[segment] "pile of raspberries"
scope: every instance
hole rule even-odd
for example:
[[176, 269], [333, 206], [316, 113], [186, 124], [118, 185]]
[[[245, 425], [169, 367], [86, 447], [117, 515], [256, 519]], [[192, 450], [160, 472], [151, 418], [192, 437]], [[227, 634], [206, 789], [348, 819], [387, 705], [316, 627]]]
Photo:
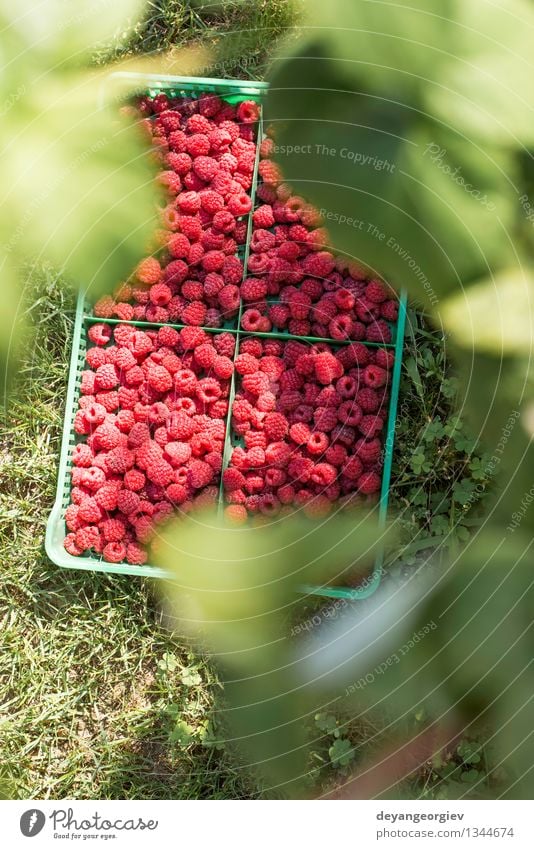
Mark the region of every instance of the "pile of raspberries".
[[334, 351], [329, 344], [320, 342], [312, 346], [298, 341], [247, 337], [241, 343], [234, 365], [240, 380], [231, 412], [231, 427], [244, 444], [233, 449], [229, 465], [223, 474], [227, 516], [238, 522], [245, 521], [249, 514], [259, 513], [269, 517], [301, 507], [311, 516], [326, 515], [335, 502], [352, 503], [375, 499], [381, 485], [382, 443], [380, 439], [386, 414], [390, 373], [394, 358], [393, 352], [384, 348], [369, 349], [358, 341]]
[[[385, 283], [328, 249], [328, 236], [317, 210], [294, 193], [271, 158], [274, 145], [271, 130], [261, 143], [256, 208], [252, 211], [250, 192], [255, 165], [259, 105], [250, 100], [232, 106], [211, 93], [192, 99], [157, 94], [128, 107], [150, 140], [164, 201], [159, 213], [161, 224], [150, 250], [129, 280], [94, 305], [94, 315], [103, 322], [89, 325], [86, 367], [81, 376], [79, 408], [73, 421], [77, 442], [72, 451], [71, 503], [67, 506], [65, 549], [75, 557], [91, 551], [111, 563], [145, 564], [158, 541], [158, 526], [177, 512], [183, 514], [218, 503], [221, 483], [227, 518], [240, 524], [253, 514], [257, 523], [301, 509], [311, 517], [327, 515], [336, 501], [343, 507], [377, 500], [381, 485], [382, 445], [394, 355], [385, 345], [391, 341], [390, 324], [397, 319], [397, 298]], [[253, 217], [246, 276], [237, 248], [246, 244], [249, 216]], [[224, 455], [228, 426], [231, 430], [232, 453]], [[240, 314], [242, 334], [238, 350], [235, 331]], [[154, 329], [135, 327], [130, 321], [148, 322]], [[256, 334], [274, 331], [275, 335], [262, 339]], [[292, 337], [316, 337], [314, 343]], [[107, 319], [120, 320], [112, 328]]]
[[260, 202], [253, 214], [253, 228], [246, 278], [241, 285], [242, 311], [241, 328], [249, 332], [264, 332], [286, 330], [292, 335], [328, 338], [336, 341], [365, 340], [377, 343], [391, 342], [391, 332], [388, 322], [395, 322], [399, 313], [396, 295], [380, 280], [372, 277], [356, 263], [335, 256], [328, 249], [328, 232], [320, 226], [321, 218], [317, 210], [293, 192], [291, 186], [284, 182], [278, 166], [270, 159], [274, 144], [268, 135], [260, 145], [259, 174], [262, 180], [255, 195]]
[[168, 519], [177, 508], [186, 513], [195, 507], [212, 505], [218, 499], [229, 392], [234, 369], [235, 337], [228, 333], [211, 334], [196, 327], [185, 327], [180, 332], [168, 326], [145, 332], [127, 324], [118, 324], [112, 329], [108, 324], [93, 324], [87, 336], [93, 344], [86, 352], [86, 368], [81, 375], [79, 408], [74, 420], [75, 433], [86, 438], [73, 447], [71, 503], [67, 508], [65, 518], [68, 531], [63, 545], [70, 554], [79, 555], [89, 550], [102, 555], [107, 562], [141, 564], [147, 561], [146, 546], [153, 538], [160, 523]]
[[237, 255], [238, 247], [246, 243], [249, 214], [252, 206], [250, 194], [256, 157], [256, 126], [259, 116], [259, 105], [253, 101], [244, 101], [234, 106], [209, 93], [197, 98], [170, 98], [163, 93], [153, 97], [142, 97], [136, 106], [123, 107], [125, 111], [133, 113], [151, 143], [153, 155], [161, 169], [156, 177], [163, 194], [163, 204], [159, 210], [161, 227], [155, 234], [152, 254], [141, 261], [132, 279], [120, 285], [112, 296], [104, 296], [94, 305], [94, 315], [104, 319], [111, 318], [218, 328], [236, 317], [240, 306], [240, 287], [243, 276], [243, 264]]

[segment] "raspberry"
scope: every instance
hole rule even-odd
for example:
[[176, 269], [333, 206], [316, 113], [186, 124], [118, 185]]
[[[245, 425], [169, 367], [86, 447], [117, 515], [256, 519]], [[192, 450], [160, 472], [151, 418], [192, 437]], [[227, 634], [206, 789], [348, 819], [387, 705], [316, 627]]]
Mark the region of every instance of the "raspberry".
[[306, 445], [311, 435], [309, 427], [305, 423], [299, 422], [292, 425], [289, 429], [289, 434], [292, 440], [298, 445]]
[[342, 376], [344, 370], [342, 365], [336, 357], [328, 351], [324, 351], [317, 355], [315, 361], [315, 373], [318, 381], [325, 385]]
[[243, 505], [239, 504], [232, 504], [225, 507], [224, 513], [226, 518], [233, 524], [244, 524], [248, 517], [247, 509]]
[[289, 318], [289, 308], [281, 304], [275, 304], [269, 307], [268, 315], [270, 320], [275, 327], [282, 328], [286, 326]]
[[380, 306], [380, 313], [381, 317], [387, 321], [394, 322], [398, 319], [398, 306], [397, 302], [393, 300], [383, 302]]
[[267, 229], [273, 226], [275, 222], [273, 213], [273, 209], [271, 205], [265, 204], [258, 207], [253, 214], [253, 223], [255, 228], [260, 228]]
[[82, 554], [82, 550], [77, 546], [76, 541], [76, 537], [74, 533], [68, 533], [63, 542], [64, 547], [66, 551], [70, 554], [74, 556], [79, 556]]
[[245, 301], [257, 301], [263, 299], [267, 294], [267, 281], [258, 278], [250, 277], [243, 281], [241, 288], [241, 295]]
[[138, 264], [136, 271], [136, 275], [139, 281], [148, 285], [151, 285], [159, 281], [161, 274], [161, 267], [159, 261], [153, 257], [147, 257]]
[[159, 486], [165, 487], [173, 480], [174, 474], [173, 467], [161, 456], [157, 459], [153, 459], [146, 465], [146, 474], [148, 479]]
[[196, 133], [207, 134], [211, 129], [211, 124], [207, 117], [196, 112], [186, 120], [186, 128], [189, 133]]
[[94, 498], [99, 508], [104, 511], [108, 512], [116, 509], [117, 505], [118, 488], [112, 483], [107, 483], [102, 486], [99, 489], [95, 494]]
[[126, 557], [126, 546], [121, 542], [108, 542], [103, 549], [103, 557], [105, 561], [112, 563], [121, 563]]
[[362, 461], [363, 463], [368, 464], [376, 463], [380, 458], [382, 451], [380, 440], [375, 438], [370, 440], [360, 439], [355, 443], [355, 451]]
[[242, 489], [245, 483], [245, 477], [239, 469], [230, 467], [223, 472], [223, 483], [225, 490], [229, 492]]
[[108, 344], [111, 338], [112, 331], [110, 326], [105, 324], [95, 324], [90, 327], [88, 331], [88, 337], [91, 342], [98, 346], [104, 346]]
[[182, 233], [175, 233], [168, 241], [167, 248], [171, 256], [176, 259], [184, 259], [188, 257], [191, 246], [189, 239]]
[[213, 365], [213, 369], [218, 378], [226, 380], [232, 376], [234, 369], [234, 364], [230, 358], [222, 355], [216, 355]]
[[377, 279], [372, 279], [365, 289], [365, 297], [370, 301], [376, 304], [380, 304], [388, 298], [388, 293], [386, 288], [382, 282]]
[[394, 363], [394, 352], [386, 349], [377, 349], [375, 356], [375, 360], [376, 364], [382, 368], [389, 370], [393, 367]]
[[337, 412], [339, 421], [350, 426], [356, 426], [360, 423], [362, 416], [362, 408], [353, 400], [346, 400], [338, 408]]
[[163, 393], [171, 389], [173, 385], [173, 378], [166, 368], [160, 365], [151, 364], [148, 369], [146, 378], [148, 385], [154, 388], [158, 392]]
[[366, 366], [363, 372], [364, 383], [369, 387], [376, 389], [384, 386], [387, 381], [387, 371], [379, 366], [372, 364]]
[[179, 175], [173, 170], [166, 171], [163, 171], [158, 174], [156, 181], [161, 185], [167, 189], [170, 195], [177, 195], [182, 189], [182, 183]]
[[124, 474], [124, 484], [127, 490], [131, 490], [132, 492], [136, 492], [141, 491], [145, 484], [145, 475], [140, 471], [136, 469], [132, 469]]
[[280, 170], [276, 164], [270, 160], [264, 159], [259, 162], [258, 170], [259, 174], [265, 183], [269, 185], [276, 185], [282, 181], [282, 176]]
[[218, 298], [220, 305], [225, 312], [229, 312], [238, 309], [240, 304], [240, 294], [238, 286], [228, 284], [224, 286], [224, 287], [220, 292]]
[[194, 159], [192, 167], [197, 176], [202, 180], [206, 182], [210, 182], [216, 174], [218, 170], [218, 163], [211, 157], [204, 155], [199, 155]]
[[329, 445], [329, 440], [326, 434], [319, 431], [314, 431], [310, 436], [307, 442], [307, 449], [310, 454], [315, 455], [321, 455], [326, 452]]
[[243, 275], [243, 266], [241, 261], [238, 257], [232, 256], [227, 256], [223, 262], [222, 273], [225, 283], [236, 285], [241, 282]]
[[381, 486], [381, 481], [379, 476], [376, 472], [370, 471], [369, 472], [365, 472], [358, 478], [357, 483], [358, 488], [361, 493], [366, 495], [375, 493], [379, 491]]
[[207, 485], [213, 480], [214, 472], [211, 466], [202, 460], [191, 460], [189, 466], [189, 481], [193, 489], [199, 489]]
[[292, 449], [287, 443], [280, 441], [272, 441], [267, 447], [265, 451], [265, 458], [267, 463], [275, 466], [281, 468], [285, 467], [292, 453]]
[[229, 333], [222, 333], [218, 334], [215, 334], [213, 338], [213, 343], [216, 350], [219, 355], [231, 358], [234, 356], [235, 348], [235, 339], [233, 335]]
[[75, 466], [82, 467], [90, 467], [93, 460], [93, 453], [88, 445], [80, 443], [73, 448], [72, 455], [72, 461]]
[[126, 547], [126, 558], [128, 562], [133, 565], [141, 565], [147, 562], [148, 557], [146, 551], [138, 544], [133, 542], [129, 542]]
[[[241, 323], [243, 330], [260, 332], [264, 324], [263, 320], [264, 318], [258, 309], [252, 308], [253, 309], [248, 309], [243, 312]], [[270, 328], [270, 321], [269, 323], [269, 330]]]
[[186, 138], [186, 151], [193, 157], [198, 157], [207, 156], [210, 149], [210, 142], [208, 136], [203, 133], [195, 133]]
[[323, 487], [326, 487], [333, 483], [337, 476], [337, 471], [334, 466], [326, 462], [322, 462], [315, 465], [310, 475], [310, 478], [312, 482]]
[[323, 407], [317, 407], [313, 414], [314, 421], [317, 428], [324, 432], [330, 432], [337, 426], [337, 412], [335, 409]]
[[236, 114], [237, 120], [246, 124], [257, 122], [260, 114], [260, 107], [255, 101], [247, 100], [248, 101], [243, 101], [238, 105]]
[[223, 252], [218, 250], [211, 250], [204, 254], [202, 261], [202, 267], [208, 272], [219, 272], [223, 266], [225, 260], [225, 256]]
[[125, 447], [119, 446], [109, 451], [106, 458], [106, 464], [108, 472], [119, 474], [123, 474], [133, 467], [135, 458], [132, 452]]
[[252, 205], [250, 197], [244, 192], [232, 194], [228, 200], [227, 205], [228, 210], [236, 217], [244, 216], [250, 212]]
[[177, 203], [180, 210], [181, 211], [187, 214], [193, 215], [199, 211], [201, 207], [201, 198], [198, 192], [192, 190], [190, 191], [183, 192], [177, 196]]
[[382, 343], [382, 344], [391, 342], [391, 331], [387, 323], [381, 319], [370, 323], [367, 327], [366, 334], [366, 338], [368, 341]]
[[192, 301], [183, 309], [182, 316], [183, 322], [188, 325], [199, 326], [203, 325], [206, 318], [207, 306], [200, 301]]
[[185, 282], [182, 287], [182, 295], [187, 301], [191, 301], [198, 300], [202, 299], [204, 292], [202, 284], [199, 281], [191, 280]]
[[320, 251], [307, 255], [303, 261], [303, 267], [307, 274], [314, 277], [325, 278], [331, 273], [335, 265], [335, 261], [331, 253], [326, 251]]
[[257, 396], [264, 392], [269, 390], [270, 382], [268, 376], [261, 372], [257, 372], [250, 374], [245, 374], [241, 380], [243, 388], [255, 396]]
[[362, 410], [366, 413], [376, 412], [380, 405], [380, 399], [378, 394], [371, 388], [363, 388], [357, 393], [356, 399]]
[[140, 503], [140, 497], [135, 492], [128, 489], [121, 489], [117, 495], [117, 506], [120, 511], [126, 515], [136, 512]]

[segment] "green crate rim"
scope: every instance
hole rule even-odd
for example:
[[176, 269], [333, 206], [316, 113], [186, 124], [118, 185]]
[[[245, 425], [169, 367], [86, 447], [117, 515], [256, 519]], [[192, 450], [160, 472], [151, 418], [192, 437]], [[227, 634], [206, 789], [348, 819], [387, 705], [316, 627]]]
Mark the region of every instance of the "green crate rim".
[[[125, 563], [116, 564], [108, 563], [94, 556], [74, 556], [65, 551], [63, 542], [66, 532], [64, 512], [70, 500], [70, 455], [77, 438], [73, 428], [86, 349], [86, 328], [94, 323], [127, 324], [141, 327], [158, 327], [162, 324], [118, 319], [103, 320], [88, 314], [88, 303], [84, 292], [80, 292], [77, 301], [59, 465], [56, 498], [46, 526], [45, 549], [50, 560], [59, 567], [111, 574], [156, 578], [169, 578], [170, 574], [162, 568], [148, 565], [137, 566]], [[132, 91], [132, 83], [138, 83], [137, 90], [141, 92], [162, 90], [187, 93], [216, 92], [228, 98], [261, 97], [268, 91], [268, 84], [260, 81], [249, 82], [208, 78], [187, 78], [154, 74], [142, 75], [119, 72], [111, 76], [127, 80]], [[407, 295], [403, 290], [399, 297], [399, 312], [392, 343], [386, 344], [363, 342], [368, 347], [391, 347], [395, 353], [386, 435], [381, 489], [378, 505], [378, 527], [382, 534], [386, 525], [392, 464], [407, 308]], [[375, 559], [373, 570], [357, 588], [324, 586], [301, 586], [300, 591], [306, 594], [351, 601], [364, 599], [372, 595], [380, 584], [383, 569], [384, 549], [382, 545]], [[236, 337], [236, 357], [241, 336], [265, 336], [287, 340], [293, 338], [312, 343], [320, 341], [344, 345], [335, 340], [313, 337], [297, 337], [285, 332], [275, 332], [252, 334], [240, 329], [241, 309], [240, 305], [235, 328], [204, 328], [211, 333], [229, 332]], [[223, 458], [223, 470], [227, 465], [232, 444], [230, 421], [231, 403], [235, 393], [235, 372], [232, 379]], [[250, 198], [254, 206], [258, 175], [259, 143]], [[252, 216], [250, 213], [243, 266], [246, 270], [252, 225]], [[219, 509], [222, 509], [222, 481], [219, 491]], [[262, 138], [261, 121], [257, 137]], [[183, 324], [171, 324], [179, 330]], [[104, 96], [101, 90], [100, 102]]]

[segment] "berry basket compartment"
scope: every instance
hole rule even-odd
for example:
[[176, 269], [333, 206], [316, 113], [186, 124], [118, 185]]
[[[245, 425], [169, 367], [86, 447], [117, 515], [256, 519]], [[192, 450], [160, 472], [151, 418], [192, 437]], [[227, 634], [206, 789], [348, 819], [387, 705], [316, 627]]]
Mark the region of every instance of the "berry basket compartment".
[[[93, 323], [128, 324], [144, 329], [161, 327], [161, 323], [99, 318], [91, 315], [91, 306], [87, 293], [80, 292], [77, 303], [59, 465], [56, 498], [47, 523], [44, 547], [48, 556], [57, 566], [113, 574], [164, 578], [169, 576], [164, 569], [147, 564], [109, 563], [97, 555], [85, 553], [81, 556], [69, 555], [62, 545], [66, 533], [65, 510], [70, 502], [71, 483], [70, 479], [72, 447], [81, 439], [74, 432], [73, 424], [80, 392], [81, 373], [84, 369], [88, 327]], [[213, 92], [232, 103], [247, 99], [261, 100], [268, 88], [267, 83], [222, 80], [203, 78], [184, 78], [162, 75], [140, 75], [121, 73], [113, 76], [127, 79], [131, 89], [131, 81], [137, 82], [137, 92], [152, 95], [164, 90], [175, 96], [196, 96], [206, 92]], [[395, 361], [392, 372], [391, 387], [384, 444], [382, 480], [378, 503], [379, 528], [383, 530], [386, 522], [405, 327], [407, 298], [404, 292], [400, 294], [398, 320], [392, 328], [394, 334], [391, 342], [385, 346], [395, 350]], [[368, 597], [378, 588], [381, 579], [384, 554], [382, 550], [377, 557], [371, 572], [358, 587], [324, 586], [306, 586], [301, 588], [303, 593], [352, 601]], [[335, 346], [349, 344], [331, 339], [306, 336], [295, 336], [285, 331], [274, 331], [252, 334], [285, 340], [296, 339], [311, 344], [321, 341]], [[236, 375], [234, 374], [231, 385], [229, 410], [226, 421], [226, 434], [223, 459], [223, 470], [227, 467], [233, 445], [237, 444], [230, 427], [231, 408], [235, 390]], [[234, 326], [215, 328], [203, 328], [210, 333], [228, 332], [236, 337], [235, 357], [238, 353], [240, 338], [252, 335], [240, 329], [242, 306]], [[252, 228], [252, 214], [249, 218], [247, 241], [241, 253], [246, 267]], [[251, 193], [253, 209], [258, 178], [258, 159], [257, 155]], [[219, 502], [221, 510], [224, 501], [221, 475]], [[257, 141], [262, 139], [261, 117]], [[372, 349], [379, 343], [363, 342]], [[169, 324], [179, 330], [184, 324]]]

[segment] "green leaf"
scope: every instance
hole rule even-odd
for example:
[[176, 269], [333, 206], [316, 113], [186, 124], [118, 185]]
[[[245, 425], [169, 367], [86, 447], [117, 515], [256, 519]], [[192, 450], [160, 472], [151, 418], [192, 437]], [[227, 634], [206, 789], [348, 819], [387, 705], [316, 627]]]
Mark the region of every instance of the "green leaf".
[[421, 116], [420, 112], [394, 100], [376, 97], [349, 82], [342, 73], [348, 63], [331, 60], [319, 41], [276, 65], [265, 113], [278, 131], [275, 154], [285, 176], [299, 194], [309, 198], [320, 209], [334, 245], [348, 255], [382, 273], [394, 283], [406, 285], [422, 304], [435, 308], [442, 293], [483, 273], [487, 266], [503, 266], [513, 255], [504, 234], [512, 221], [518, 202], [509, 180], [514, 171], [513, 159], [504, 154], [485, 157], [450, 130]]
[[334, 767], [343, 767], [348, 765], [353, 760], [355, 755], [353, 746], [350, 741], [344, 738], [340, 738], [335, 740], [333, 744], [329, 748], [329, 756]]
[[318, 728], [326, 733], [330, 734], [334, 734], [336, 732], [338, 725], [336, 716], [332, 714], [324, 713], [319, 713], [315, 715], [315, 722]]
[[516, 269], [512, 268], [497, 275], [493, 278], [484, 280], [447, 299], [441, 306], [441, 313], [456, 341], [466, 348], [475, 347], [479, 349], [510, 354], [530, 351], [534, 329], [534, 277], [529, 269]]
[[180, 677], [183, 684], [188, 687], [192, 687], [200, 685], [202, 682], [202, 678], [196, 669], [188, 667], [186, 667], [180, 670]]

